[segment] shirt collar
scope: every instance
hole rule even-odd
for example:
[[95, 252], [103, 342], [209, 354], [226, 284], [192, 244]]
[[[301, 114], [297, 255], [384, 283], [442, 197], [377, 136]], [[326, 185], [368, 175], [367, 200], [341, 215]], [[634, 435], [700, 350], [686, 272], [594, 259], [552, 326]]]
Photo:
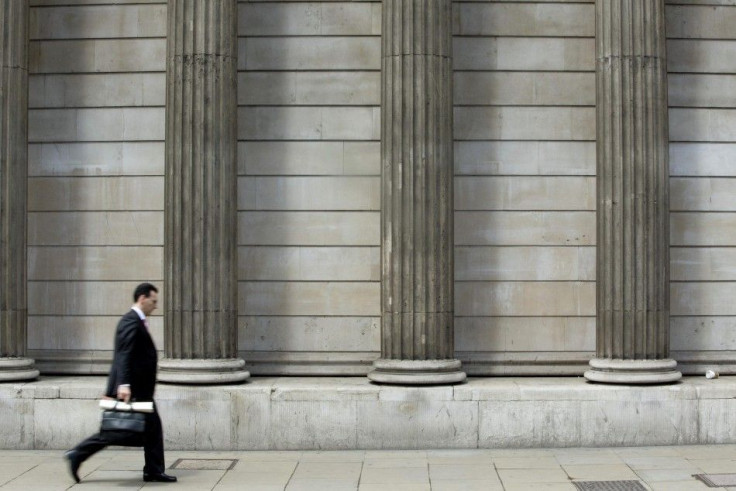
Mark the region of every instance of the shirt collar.
[[145, 321], [146, 317], [144, 313], [136, 306], [135, 305], [130, 308], [133, 310], [134, 310], [142, 321]]

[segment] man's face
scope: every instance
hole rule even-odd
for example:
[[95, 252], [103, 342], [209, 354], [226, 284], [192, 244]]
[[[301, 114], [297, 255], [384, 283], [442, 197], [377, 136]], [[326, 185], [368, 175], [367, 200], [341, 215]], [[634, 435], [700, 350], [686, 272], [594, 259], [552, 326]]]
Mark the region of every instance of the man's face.
[[148, 316], [156, 309], [157, 305], [157, 292], [151, 291], [148, 297], [141, 295], [138, 301], [139, 307], [144, 314]]

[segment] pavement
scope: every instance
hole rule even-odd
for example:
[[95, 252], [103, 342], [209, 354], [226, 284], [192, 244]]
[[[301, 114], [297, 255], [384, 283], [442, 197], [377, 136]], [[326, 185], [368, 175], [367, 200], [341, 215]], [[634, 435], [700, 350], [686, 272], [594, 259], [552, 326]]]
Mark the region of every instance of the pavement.
[[74, 484], [61, 451], [0, 450], [0, 487], [4, 490], [92, 490], [170, 488], [177, 491], [190, 490], [327, 491], [336, 490], [383, 491], [418, 491], [575, 490], [574, 481], [638, 481], [648, 490], [664, 491], [726, 489], [736, 490], [736, 486], [713, 488], [694, 478], [694, 474], [736, 474], [736, 445], [704, 445], [696, 446], [536, 449], [429, 450], [269, 451], [170, 451], [166, 452], [167, 472], [178, 477], [177, 484], [145, 483], [142, 479], [143, 454], [141, 449], [107, 449], [90, 458], [80, 469], [81, 484]]

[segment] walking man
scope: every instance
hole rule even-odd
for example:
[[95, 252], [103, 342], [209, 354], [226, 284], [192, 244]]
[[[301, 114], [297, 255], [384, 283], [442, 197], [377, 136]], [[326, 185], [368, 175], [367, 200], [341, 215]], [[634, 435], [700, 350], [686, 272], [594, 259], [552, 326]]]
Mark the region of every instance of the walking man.
[[[149, 332], [147, 318], [156, 308], [158, 299], [158, 289], [150, 283], [143, 283], [137, 286], [133, 294], [134, 305], [120, 320], [116, 329], [113, 361], [105, 394], [106, 396], [127, 402], [132, 401], [153, 401], [156, 380], [157, 352]], [[76, 482], [80, 481], [78, 471], [81, 464], [92, 455], [109, 445], [143, 446], [144, 450], [145, 464], [143, 470], [143, 479], [147, 482], [177, 482], [177, 477], [165, 474], [163, 435], [161, 421], [154, 404], [154, 412], [146, 415], [145, 430], [142, 439], [138, 434], [122, 431], [102, 431], [86, 439], [64, 455], [69, 463], [71, 473]]]

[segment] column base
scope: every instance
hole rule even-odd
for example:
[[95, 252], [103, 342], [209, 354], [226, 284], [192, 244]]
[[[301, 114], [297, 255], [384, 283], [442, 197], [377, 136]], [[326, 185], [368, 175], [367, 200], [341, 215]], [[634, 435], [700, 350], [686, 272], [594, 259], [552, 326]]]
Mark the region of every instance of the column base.
[[585, 372], [584, 376], [588, 381], [615, 384], [663, 384], [676, 382], [682, 378], [681, 372], [676, 370], [677, 362], [671, 359], [649, 360], [633, 360], [594, 358], [589, 363], [592, 369]]
[[245, 363], [242, 359], [181, 359], [165, 358], [159, 361], [157, 378], [160, 382], [180, 384], [217, 384], [240, 383], [250, 378], [250, 373], [244, 369]]
[[409, 385], [446, 385], [459, 383], [465, 381], [467, 377], [461, 369], [461, 362], [455, 359], [439, 360], [408, 360], [378, 359], [373, 364], [374, 369], [366, 375], [371, 381], [384, 384]]
[[27, 358], [4, 358], [0, 357], [0, 382], [30, 380], [38, 378], [40, 372], [34, 366], [35, 363], [33, 359]]

